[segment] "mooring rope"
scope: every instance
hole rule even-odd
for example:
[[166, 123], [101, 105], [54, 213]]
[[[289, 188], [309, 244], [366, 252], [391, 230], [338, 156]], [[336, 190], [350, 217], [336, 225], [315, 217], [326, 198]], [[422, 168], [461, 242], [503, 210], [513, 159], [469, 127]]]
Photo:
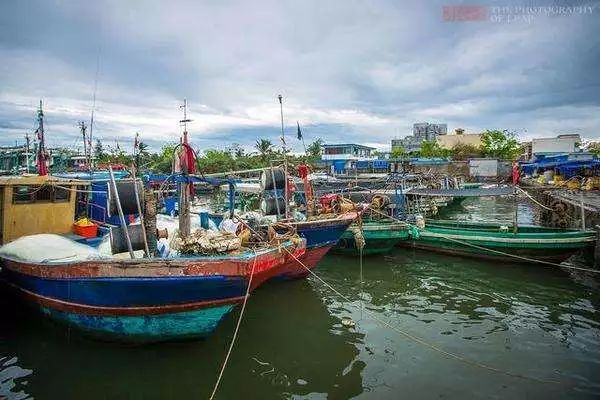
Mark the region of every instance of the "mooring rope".
[[[578, 267], [571, 264], [563, 264], [555, 263], [547, 261], [539, 260], [504, 252], [502, 251], [476, 245], [459, 239], [456, 239], [440, 233], [435, 234], [445, 239], [451, 241], [467, 246], [491, 252], [505, 256], [511, 257], [519, 259], [530, 262], [537, 263], [570, 269], [583, 271], [593, 273], [600, 273], [600, 270], [598, 270], [582, 267]], [[405, 222], [374, 209], [370, 209], [391, 219], [399, 222], [403, 222], [410, 226], [418, 228], [416, 225]]]
[[[534, 381], [539, 383], [552, 384], [561, 384], [561, 381], [526, 376], [497, 368], [493, 367], [445, 350], [434, 344], [428, 342], [420, 338], [400, 329], [381, 318], [374, 312], [368, 309], [364, 308], [365, 313], [373, 319], [386, 327], [407, 338], [415, 342], [451, 358], [472, 366], [480, 368], [496, 373], [505, 375], [511, 377]], [[357, 307], [352, 304], [352, 300], [337, 290], [331, 285], [317, 275], [292, 253], [289, 250], [285, 249], [292, 257], [297, 262], [319, 281], [333, 292], [352, 306], [362, 311], [362, 307]]]
[[213, 399], [218, 389], [221, 380], [228, 362], [230, 356], [234, 346], [241, 323], [249, 296], [252, 283], [253, 276], [257, 261], [257, 254], [254, 250], [254, 259], [248, 284], [244, 298], [243, 302], [234, 332], [233, 336], [230, 343], [226, 356], [224, 360], [218, 377], [213, 389], [210, 399], [211, 400]]

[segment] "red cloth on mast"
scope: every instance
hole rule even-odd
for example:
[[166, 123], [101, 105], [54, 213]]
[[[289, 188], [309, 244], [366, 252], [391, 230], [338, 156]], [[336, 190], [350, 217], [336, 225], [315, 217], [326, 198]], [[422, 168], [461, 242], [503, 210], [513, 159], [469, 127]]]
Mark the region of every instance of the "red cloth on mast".
[[38, 173], [41, 177], [42, 176], [48, 175], [48, 169], [46, 163], [46, 157], [44, 152], [40, 151], [39, 153], [38, 151], [37, 163]]

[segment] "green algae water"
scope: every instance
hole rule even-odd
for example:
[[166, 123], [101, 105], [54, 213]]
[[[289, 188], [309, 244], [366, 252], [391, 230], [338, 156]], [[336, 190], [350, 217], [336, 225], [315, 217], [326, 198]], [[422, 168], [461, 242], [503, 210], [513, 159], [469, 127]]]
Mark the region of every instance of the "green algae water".
[[[600, 398], [600, 293], [596, 278], [589, 275], [526, 265], [507, 265], [431, 254], [398, 248], [388, 255], [364, 258], [362, 284], [357, 257], [327, 256], [316, 269], [318, 275], [353, 300], [345, 303], [313, 277], [306, 280], [268, 284], [258, 289], [249, 301], [237, 341], [216, 398], [221, 399], [421, 399], [444, 398], [509, 399]], [[93, 341], [15, 305], [12, 299], [4, 295], [0, 311], [0, 399], [208, 399], [228, 346], [239, 310], [226, 317], [213, 335], [204, 341], [133, 346]], [[469, 199], [446, 209], [443, 218], [512, 220], [512, 203], [503, 200]], [[461, 362], [370, 319], [369, 313], [437, 348], [463, 357]], [[520, 220], [524, 223], [533, 216], [525, 204], [520, 206]], [[349, 318], [355, 323], [351, 328], [341, 322]]]

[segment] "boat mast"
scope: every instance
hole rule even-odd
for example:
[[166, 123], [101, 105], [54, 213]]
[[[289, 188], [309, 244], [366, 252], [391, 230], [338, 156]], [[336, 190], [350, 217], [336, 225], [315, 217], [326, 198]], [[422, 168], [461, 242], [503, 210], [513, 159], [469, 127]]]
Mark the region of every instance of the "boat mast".
[[91, 116], [90, 122], [89, 143], [89, 150], [88, 163], [90, 175], [93, 173], [93, 146], [92, 148], [93, 140], [94, 113], [95, 109], [98, 78], [100, 58], [100, 49], [98, 49], [97, 61], [95, 77], [94, 86], [93, 98]]
[[282, 134], [281, 139], [283, 144], [284, 162], [284, 170], [285, 182], [284, 189], [285, 211], [285, 219], [289, 219], [289, 209], [288, 186], [288, 169], [287, 152], [285, 138], [284, 127], [284, 123], [282, 103], [282, 95], [279, 93], [278, 98], [280, 104], [281, 126], [281, 132]]
[[48, 175], [48, 170], [46, 162], [45, 138], [44, 131], [43, 118], [44, 116], [42, 108], [42, 100], [40, 100], [37, 118], [38, 120], [38, 127], [36, 131], [39, 142], [38, 147], [37, 161], [38, 175], [43, 176]]
[[[185, 183], [183, 182], [179, 184], [179, 229], [181, 237], [185, 237], [189, 236], [191, 232], [190, 213], [190, 187]], [[183, 125], [182, 149], [183, 151], [181, 156], [185, 162], [180, 162], [180, 165], [185, 164], [185, 168], [182, 168], [182, 172], [186, 177], [188, 174], [188, 170], [192, 168], [188, 163], [189, 160], [188, 155], [188, 140], [187, 123], [192, 121], [187, 118], [187, 100], [184, 98], [184, 103], [179, 108], [183, 110], [184, 118], [178, 122]]]

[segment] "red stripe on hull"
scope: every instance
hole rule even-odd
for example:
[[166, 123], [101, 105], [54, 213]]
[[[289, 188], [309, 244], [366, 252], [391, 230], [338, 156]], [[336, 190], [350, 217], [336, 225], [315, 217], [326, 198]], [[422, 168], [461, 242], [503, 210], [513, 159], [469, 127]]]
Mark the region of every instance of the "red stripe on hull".
[[[303, 264], [311, 270], [315, 268], [317, 264], [334, 245], [327, 245], [310, 249], [307, 249], [304, 256], [298, 258]], [[281, 276], [290, 279], [297, 279], [306, 277], [309, 273], [304, 266], [300, 265], [294, 258], [292, 261], [287, 263], [283, 266]]]
[[187, 311], [229, 304], [241, 303], [245, 297], [243, 296], [226, 299], [205, 301], [193, 303], [146, 307], [104, 307], [92, 306], [68, 302], [51, 298], [34, 293], [27, 290], [11, 284], [11, 286], [18, 290], [21, 295], [27, 299], [39, 305], [61, 311], [89, 315], [114, 315], [125, 316], [148, 315], [154, 315]]

